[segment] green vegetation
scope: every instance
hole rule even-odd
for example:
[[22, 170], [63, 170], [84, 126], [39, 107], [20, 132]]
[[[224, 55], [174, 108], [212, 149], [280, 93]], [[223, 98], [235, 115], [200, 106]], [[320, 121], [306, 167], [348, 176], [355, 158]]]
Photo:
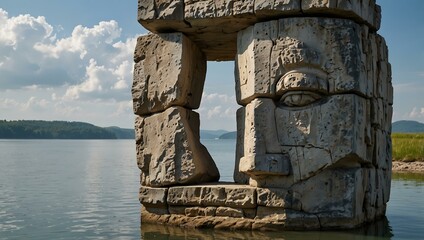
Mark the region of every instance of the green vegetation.
[[130, 131], [134, 132], [134, 130], [128, 129], [122, 129], [114, 127], [108, 128], [102, 128], [88, 123], [80, 122], [54, 121], [42, 121], [28, 120], [12, 121], [0, 120], [0, 139], [105, 139], [130, 138], [134, 139], [134, 135], [129, 134]]
[[424, 161], [424, 133], [392, 133], [393, 156], [393, 161], [403, 161], [407, 162], [416, 161]]

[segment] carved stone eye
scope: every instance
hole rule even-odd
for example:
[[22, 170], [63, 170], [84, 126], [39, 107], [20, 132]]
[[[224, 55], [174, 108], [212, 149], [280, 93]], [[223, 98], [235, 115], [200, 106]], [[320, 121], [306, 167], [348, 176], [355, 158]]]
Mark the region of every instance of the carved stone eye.
[[321, 95], [313, 92], [307, 91], [292, 91], [285, 94], [281, 97], [280, 101], [283, 105], [291, 107], [300, 107], [308, 105], [321, 99], [322, 97]]

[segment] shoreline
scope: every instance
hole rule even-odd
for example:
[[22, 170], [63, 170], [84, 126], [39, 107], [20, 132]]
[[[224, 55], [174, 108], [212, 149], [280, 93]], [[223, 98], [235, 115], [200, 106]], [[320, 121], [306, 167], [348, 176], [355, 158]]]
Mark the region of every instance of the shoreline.
[[392, 172], [399, 173], [417, 173], [424, 174], [424, 162], [417, 162], [419, 161], [411, 162], [393, 161], [392, 164]]

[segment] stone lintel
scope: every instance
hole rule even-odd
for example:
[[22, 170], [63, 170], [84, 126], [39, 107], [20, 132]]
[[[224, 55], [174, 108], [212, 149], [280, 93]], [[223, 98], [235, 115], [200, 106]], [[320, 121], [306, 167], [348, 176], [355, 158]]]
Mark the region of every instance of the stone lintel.
[[[381, 10], [374, 0], [358, 1], [336, 0], [327, 1], [307, 0], [285, 0], [267, 1], [263, 0], [249, 1], [223, 0], [172, 0], [168, 1], [158, 0], [139, 0], [138, 15], [138, 21], [148, 30], [155, 33], [182, 32], [194, 40], [201, 49], [206, 52], [208, 60], [221, 61], [234, 60], [236, 52], [235, 44], [229, 47], [221, 41], [222, 38], [235, 40], [239, 31], [258, 22], [267, 21], [280, 18], [295, 17], [318, 16], [326, 15], [336, 18], [350, 19], [367, 26], [374, 31], [378, 30], [380, 26]], [[221, 51], [223, 47], [226, 51]]]

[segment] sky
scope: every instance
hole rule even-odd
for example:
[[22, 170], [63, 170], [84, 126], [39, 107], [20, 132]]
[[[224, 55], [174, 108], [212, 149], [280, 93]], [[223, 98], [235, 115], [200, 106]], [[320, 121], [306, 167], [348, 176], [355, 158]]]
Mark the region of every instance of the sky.
[[[134, 115], [132, 109], [131, 94], [133, 54], [137, 36], [148, 33], [136, 20], [137, 8], [137, 0], [75, 0], [69, 1], [47, 0], [0, 0], [0, 119], [13, 120], [56, 120], [89, 122], [102, 127], [113, 126], [132, 128], [134, 124]], [[424, 1], [420, 0], [395, 1], [391, 0], [376, 0], [382, 8], [382, 26], [378, 33], [385, 37], [389, 50], [389, 60], [392, 65], [392, 76], [394, 88], [394, 106], [393, 121], [406, 120], [424, 121], [424, 13]], [[215, 130], [220, 129], [232, 131], [236, 129], [235, 111], [239, 108], [235, 100], [234, 62], [208, 62], [208, 70], [201, 105], [196, 111], [200, 113], [201, 129]]]

